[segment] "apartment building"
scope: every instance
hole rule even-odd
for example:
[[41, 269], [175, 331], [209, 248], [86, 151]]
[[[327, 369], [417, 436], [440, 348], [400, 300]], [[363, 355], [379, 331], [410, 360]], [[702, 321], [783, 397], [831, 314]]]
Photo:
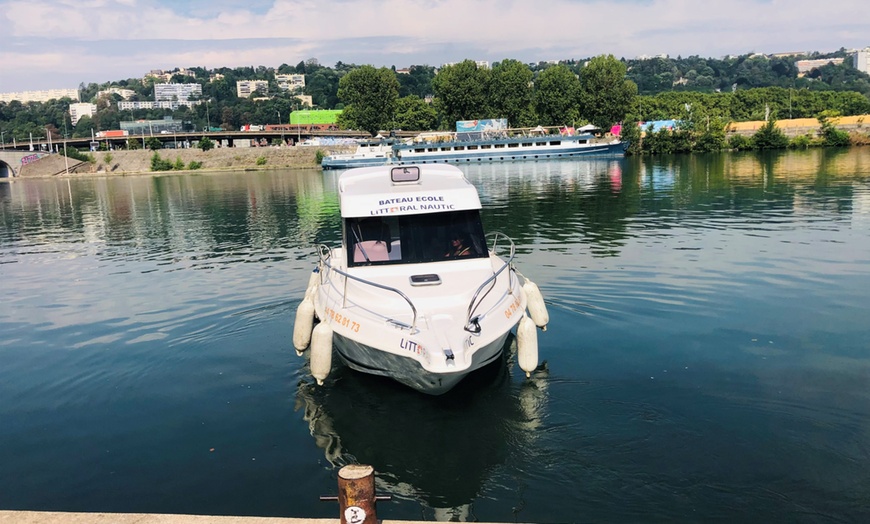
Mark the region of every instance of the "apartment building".
[[148, 109], [165, 109], [176, 110], [180, 107], [188, 107], [201, 104], [201, 101], [177, 100], [163, 100], [161, 101], [122, 101], [118, 102], [118, 110], [125, 110]]
[[92, 117], [97, 112], [97, 105], [90, 103], [74, 103], [69, 105], [69, 111], [71, 122], [73, 126], [77, 125], [78, 121], [84, 116]]
[[294, 91], [302, 91], [305, 86], [305, 76], [302, 74], [276, 74], [275, 77], [279, 89], [287, 91], [289, 90]]
[[31, 102], [45, 102], [54, 99], [68, 98], [77, 102], [81, 100], [77, 89], [53, 89], [51, 90], [27, 91], [4, 93], [0, 93], [0, 102], [4, 102], [8, 103], [14, 100], [24, 103]]
[[202, 87], [200, 84], [192, 83], [181, 84], [177, 83], [162, 83], [154, 85], [154, 97], [156, 101], [172, 101], [170, 100], [187, 101], [192, 97], [201, 98], [202, 94]]
[[843, 58], [829, 58], [825, 59], [799, 60], [794, 63], [797, 68], [799, 78], [812, 70], [829, 64], [838, 65], [842, 64], [844, 60]]
[[237, 86], [237, 96], [240, 98], [247, 98], [256, 91], [258, 91], [263, 94], [268, 93], [268, 81], [264, 80], [242, 80], [236, 82]]
[[870, 47], [864, 48], [866, 49], [856, 51], [852, 54], [853, 64], [854, 68], [859, 70], [865, 73], [870, 74]]
[[97, 93], [97, 98], [108, 95], [116, 94], [127, 100], [136, 94], [134, 90], [128, 89], [115, 87], [111, 87], [106, 89], [102, 90]]

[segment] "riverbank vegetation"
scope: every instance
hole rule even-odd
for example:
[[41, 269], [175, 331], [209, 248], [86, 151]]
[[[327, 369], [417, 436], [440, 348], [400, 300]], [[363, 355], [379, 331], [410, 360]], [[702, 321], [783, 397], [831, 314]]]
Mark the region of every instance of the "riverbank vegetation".
[[753, 133], [749, 135], [726, 132], [729, 123], [721, 118], [716, 117], [697, 120], [690, 118], [676, 122], [674, 126], [654, 129], [652, 125], [644, 127], [643, 123], [628, 122], [623, 126], [621, 137], [629, 143], [627, 155], [649, 155], [696, 152], [711, 152], [725, 150], [803, 149], [811, 147], [840, 147], [852, 145], [870, 145], [870, 133], [858, 131], [846, 132], [836, 126], [841, 116], [835, 111], [824, 111], [817, 116], [818, 130], [789, 136], [779, 127], [775, 118], [771, 117]]
[[[742, 139], [726, 137], [725, 128], [729, 122], [794, 118], [817, 118], [828, 110], [844, 116], [870, 113], [870, 76], [853, 68], [847, 52], [843, 49], [833, 53], [786, 57], [750, 55], [717, 59], [694, 56], [682, 58], [617, 59], [610, 55], [551, 63], [526, 64], [509, 58], [485, 68], [470, 60], [440, 67], [416, 65], [404, 70], [341, 63], [329, 68], [312, 59], [291, 65], [208, 69], [193, 67], [173, 76], [171, 82], [201, 84], [203, 103], [188, 108], [118, 111], [119, 94], [96, 95], [110, 86], [133, 90], [133, 100], [153, 100], [154, 78], [132, 79], [80, 86], [81, 100], [96, 103], [96, 114], [82, 118], [74, 126], [68, 116], [69, 99], [40, 103], [0, 102], [0, 125], [4, 142], [65, 136], [87, 137], [98, 130], [118, 129], [120, 121], [173, 117], [192, 130], [217, 126], [230, 131], [246, 124], [271, 124], [302, 107], [298, 94], [309, 95], [315, 108], [344, 110], [339, 121], [342, 127], [375, 132], [392, 129], [415, 130], [453, 129], [457, 120], [506, 118], [512, 127], [593, 124], [607, 131], [613, 123], [671, 119], [680, 122], [678, 128], [653, 137], [642, 128], [648, 147], [634, 141], [639, 153], [669, 150], [712, 150], [732, 147]], [[843, 135], [832, 135], [830, 130], [822, 130], [819, 136], [789, 137], [791, 147], [843, 142]], [[305, 87], [302, 93], [279, 90], [275, 74], [305, 74]], [[243, 99], [236, 95], [236, 80], [266, 80], [268, 88]], [[831, 60], [805, 74], [799, 74], [795, 62], [803, 58]], [[861, 133], [852, 133], [850, 144], [867, 141]], [[632, 133], [632, 126], [624, 125], [625, 133]], [[130, 149], [143, 145], [132, 140]], [[827, 120], [836, 129], [836, 117]], [[753, 143], [769, 144], [760, 138]]]

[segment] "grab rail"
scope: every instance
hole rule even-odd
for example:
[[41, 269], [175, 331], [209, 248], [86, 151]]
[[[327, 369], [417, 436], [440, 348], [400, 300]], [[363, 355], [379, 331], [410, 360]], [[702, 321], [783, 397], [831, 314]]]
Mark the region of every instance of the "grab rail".
[[498, 242], [501, 237], [509, 241], [510, 253], [505, 263], [477, 288], [468, 306], [465, 330], [472, 333], [480, 333], [480, 327], [477, 321], [477, 317], [471, 318], [479, 304], [477, 301], [478, 297], [485, 287], [496, 279], [504, 269], [510, 267], [515, 255], [515, 245], [512, 239], [506, 235], [500, 232], [490, 232], [486, 237], [492, 237], [492, 247], [491, 251], [494, 255], [498, 246]]
[[412, 311], [413, 319], [411, 325], [406, 324], [395, 319], [387, 317], [389, 322], [402, 328], [409, 329], [412, 333], [416, 330], [417, 311], [414, 305], [408, 296], [398, 289], [373, 282], [354, 276], [332, 266], [329, 261], [331, 257], [331, 251], [328, 246], [321, 244], [318, 247], [319, 255], [321, 262], [331, 270], [345, 277], [361, 283], [398, 294], [401, 297], [408, 303]]

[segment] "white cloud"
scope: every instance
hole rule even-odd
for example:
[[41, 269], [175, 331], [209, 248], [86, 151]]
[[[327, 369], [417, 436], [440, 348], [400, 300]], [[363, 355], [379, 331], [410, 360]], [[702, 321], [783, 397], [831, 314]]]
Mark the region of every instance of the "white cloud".
[[[830, 50], [870, 45], [870, 23], [863, 0], [842, 0], [831, 2], [767, 0], [708, 1], [701, 5], [695, 0], [523, 0], [283, 0], [246, 2], [209, 1], [105, 0], [38, 2], [14, 0], [0, 2], [0, 15], [7, 41], [19, 44], [0, 49], [0, 67], [3, 71], [30, 70], [19, 78], [38, 79], [38, 69], [43, 67], [46, 80], [56, 71], [43, 63], [78, 63], [78, 81], [91, 81], [118, 70], [118, 77], [137, 76], [152, 68], [187, 66], [279, 65], [315, 57], [327, 65], [338, 61], [384, 65], [434, 64], [470, 58], [491, 61], [514, 57], [526, 61], [586, 57], [604, 53], [628, 57], [650, 54], [717, 56], [758, 52]], [[17, 89], [16, 74], [0, 77], [0, 91]], [[156, 45], [163, 40], [172, 45]]]

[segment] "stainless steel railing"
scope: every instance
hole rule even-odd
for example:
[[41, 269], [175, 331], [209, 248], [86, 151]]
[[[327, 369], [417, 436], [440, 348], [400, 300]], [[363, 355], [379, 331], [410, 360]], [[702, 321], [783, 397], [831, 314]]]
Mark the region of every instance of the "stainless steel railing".
[[[402, 328], [407, 329], [413, 333], [416, 331], [417, 310], [413, 303], [408, 296], [398, 289], [360, 278], [336, 268], [330, 263], [331, 257], [331, 249], [327, 246], [322, 244], [318, 246], [319, 255], [321, 263], [329, 269], [345, 277], [345, 286], [348, 279], [367, 285], [394, 293], [398, 295], [408, 303], [412, 313], [412, 323], [409, 325], [398, 320], [387, 317], [388, 321], [392, 324]], [[345, 288], [344, 298], [346, 301], [346, 286]]]

